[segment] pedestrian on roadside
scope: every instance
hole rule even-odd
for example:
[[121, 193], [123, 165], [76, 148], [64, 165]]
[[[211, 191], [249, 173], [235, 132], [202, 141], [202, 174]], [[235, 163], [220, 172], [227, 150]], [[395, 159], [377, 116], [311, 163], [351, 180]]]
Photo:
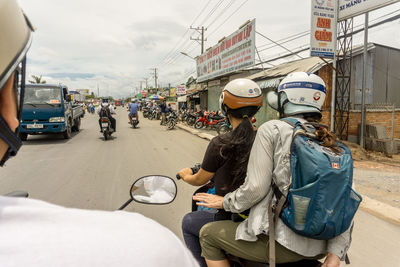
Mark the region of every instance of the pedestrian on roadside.
[[[200, 170], [194, 175], [191, 168], [182, 169], [178, 173], [184, 181], [192, 185], [198, 186], [203, 185], [210, 181], [214, 184], [214, 189], [209, 189], [222, 196], [237, 189], [243, 182], [246, 175], [247, 164], [250, 152], [256, 133], [253, 128], [249, 118], [253, 117], [262, 105], [263, 98], [261, 90], [256, 83], [248, 79], [235, 79], [227, 84], [221, 94], [220, 101], [220, 109], [227, 117], [233, 126], [233, 131], [228, 133], [217, 136], [211, 140], [206, 151]], [[182, 230], [185, 242], [187, 246], [202, 267], [206, 266], [205, 260], [201, 255], [201, 249], [199, 239], [199, 233], [202, 226], [209, 222], [223, 220], [231, 220], [232, 216], [237, 219], [240, 219], [240, 215], [227, 212], [220, 208], [218, 210], [205, 210], [200, 208], [197, 210], [185, 215], [182, 222]]]
[[161, 120], [160, 125], [165, 125], [166, 121], [166, 119], [167, 109], [168, 109], [166, 105], [166, 101], [164, 99], [160, 105], [161, 113]]
[[[0, 208], [1, 212], [0, 225], [0, 262], [2, 267], [22, 266], [39, 267], [47, 267], [56, 266], [65, 267], [88, 266], [98, 267], [121, 266], [148, 266], [152, 267], [167, 266], [187, 266], [194, 267], [198, 266], [195, 260], [179, 239], [168, 229], [154, 221], [138, 213], [118, 211], [115, 212], [67, 208], [38, 200], [18, 197], [0, 196]], [[22, 112], [25, 88], [26, 62], [26, 55], [31, 43], [33, 29], [29, 21], [20, 8], [16, 0], [0, 0], [0, 34], [1, 38], [0, 53], [0, 167], [10, 158], [16, 155], [22, 144], [18, 136], [18, 130]], [[38, 159], [41, 153], [37, 153]]]

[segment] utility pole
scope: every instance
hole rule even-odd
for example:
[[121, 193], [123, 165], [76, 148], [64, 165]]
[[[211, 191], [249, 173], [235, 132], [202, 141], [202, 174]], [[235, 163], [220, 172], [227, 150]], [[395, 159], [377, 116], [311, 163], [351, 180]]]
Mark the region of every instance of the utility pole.
[[201, 54], [203, 54], [204, 50], [204, 42], [208, 40], [204, 38], [204, 32], [208, 29], [203, 27], [205, 26], [200, 27], [202, 28], [198, 27], [194, 28], [195, 27], [190, 27], [190, 29], [195, 30], [201, 34], [201, 38], [194, 38], [190, 37], [190, 40], [194, 40], [199, 42], [201, 45]]
[[[157, 75], [157, 68], [152, 68], [153, 71], [154, 69], [154, 74], [153, 72], [155, 83], [155, 88], [157, 89], [158, 88], [157, 81], [158, 76]], [[146, 81], [147, 83], [147, 80]]]
[[99, 85], [97, 83], [97, 94], [98, 92], [97, 96], [100, 97], [99, 92]]
[[143, 81], [140, 81], [140, 91], [142, 91], [142, 85]]

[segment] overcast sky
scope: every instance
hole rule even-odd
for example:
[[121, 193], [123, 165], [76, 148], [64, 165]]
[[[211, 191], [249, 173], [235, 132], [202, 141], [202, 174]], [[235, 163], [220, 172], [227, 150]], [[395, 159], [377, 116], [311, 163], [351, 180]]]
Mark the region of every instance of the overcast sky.
[[[175, 86], [186, 81], [189, 76], [195, 76], [195, 61], [179, 53], [182, 51], [193, 57], [200, 54], [200, 44], [189, 39], [200, 37], [196, 30], [189, 30], [190, 26], [194, 27], [203, 26], [207, 27], [205, 48], [215, 45], [222, 37], [230, 35], [249, 19], [256, 19], [256, 31], [276, 41], [310, 30], [311, 0], [303, 0], [147, 0], [143, 1], [133, 0], [19, 0], [23, 9], [37, 29], [33, 37], [33, 43], [28, 56], [28, 75], [42, 75], [48, 83], [65, 83], [70, 89], [87, 88], [97, 93], [97, 87], [100, 87], [100, 95], [111, 95], [115, 97], [130, 96], [147, 77], [149, 86], [155, 86], [151, 68], [158, 68], [158, 77], [160, 86]], [[369, 41], [400, 48], [400, 19], [369, 30]], [[269, 48], [271, 42], [256, 34], [256, 45], [260, 52], [262, 60], [271, 58], [286, 52], [281, 48]], [[400, 13], [400, 2], [370, 13], [370, 24]], [[290, 51], [309, 44], [309, 34], [285, 44]], [[354, 38], [354, 45], [362, 43], [363, 33]], [[360, 25], [365, 20], [361, 15], [355, 19], [354, 25]], [[307, 56], [309, 52], [304, 52], [302, 56]]]

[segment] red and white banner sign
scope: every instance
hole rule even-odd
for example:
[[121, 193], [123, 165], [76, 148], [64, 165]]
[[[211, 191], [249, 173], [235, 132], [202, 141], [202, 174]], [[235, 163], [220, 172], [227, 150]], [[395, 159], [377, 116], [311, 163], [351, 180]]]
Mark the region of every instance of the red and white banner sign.
[[186, 93], [186, 86], [184, 85], [178, 85], [176, 88], [176, 94], [179, 95], [185, 95]]
[[200, 82], [212, 79], [250, 66], [255, 63], [255, 19], [253, 19], [232, 34], [222, 40], [216, 45], [210, 48], [203, 54], [196, 58], [197, 68], [197, 81]]

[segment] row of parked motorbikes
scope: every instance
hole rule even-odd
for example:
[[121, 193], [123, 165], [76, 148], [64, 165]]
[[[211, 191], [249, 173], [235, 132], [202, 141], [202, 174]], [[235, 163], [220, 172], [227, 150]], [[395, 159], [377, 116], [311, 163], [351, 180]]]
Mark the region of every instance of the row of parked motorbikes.
[[[142, 113], [144, 118], [148, 118], [150, 120], [160, 120], [161, 118], [161, 111], [159, 107], [153, 108], [155, 109], [145, 107], [143, 108], [142, 109]], [[177, 113], [173, 110], [170, 110], [166, 115], [166, 119], [165, 126], [166, 126], [168, 130], [173, 130], [178, 121], [178, 117]]]
[[[194, 127], [196, 129], [200, 129], [205, 128], [212, 129], [216, 130], [218, 134], [223, 134], [232, 131], [232, 126], [229, 122], [225, 116], [223, 116], [217, 112], [211, 111], [212, 112], [200, 110], [195, 112], [190, 110], [180, 110], [178, 114], [172, 110], [167, 113], [166, 118], [166, 122], [165, 124], [169, 130], [173, 129], [177, 123], [179, 121], [183, 122], [190, 126]], [[150, 120], [160, 120], [161, 116], [160, 108], [158, 107], [154, 109], [148, 108], [143, 108], [142, 110], [144, 118], [148, 118]], [[256, 118], [253, 116], [252, 121], [253, 125], [256, 121]]]
[[[227, 118], [217, 112], [211, 111], [212, 112], [206, 111], [202, 111], [202, 110], [195, 112], [188, 110], [179, 112], [179, 120], [186, 123], [190, 126], [192, 126], [197, 129], [207, 128], [216, 130], [218, 134], [223, 134], [232, 131], [232, 126]], [[254, 116], [251, 120], [253, 124], [256, 122], [256, 118]]]

